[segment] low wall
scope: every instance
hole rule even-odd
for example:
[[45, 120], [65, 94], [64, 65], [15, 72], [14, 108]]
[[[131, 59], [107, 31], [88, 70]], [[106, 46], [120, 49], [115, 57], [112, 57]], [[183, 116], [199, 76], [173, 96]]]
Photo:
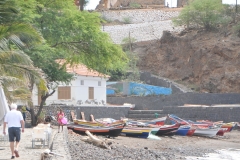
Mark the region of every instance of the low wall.
[[172, 90], [172, 94], [183, 93], [189, 92], [193, 92], [192, 90], [182, 85], [178, 84], [175, 82], [165, 78], [153, 75], [151, 73], [147, 72], [141, 72], [140, 75], [140, 80], [146, 83], [147, 84], [157, 86], [165, 87], [167, 88], [171, 88]]
[[[77, 115], [77, 118], [81, 118], [81, 116], [80, 112], [84, 112], [85, 118], [86, 120], [90, 120], [90, 116], [91, 114], [93, 115], [95, 119], [100, 118], [108, 118], [119, 119], [122, 117], [127, 117], [129, 109], [129, 107], [115, 106], [66, 106], [60, 105], [62, 106], [57, 105], [55, 106], [44, 106], [43, 111], [46, 117], [48, 115], [55, 116], [57, 119], [57, 113], [59, 110], [59, 108], [61, 108], [69, 120], [71, 119], [71, 115], [70, 112], [73, 111], [75, 112], [75, 115]], [[28, 111], [27, 116], [27, 118], [30, 119], [30, 115]], [[35, 114], [38, 109], [38, 107], [35, 107]]]
[[128, 103], [135, 104], [135, 109], [138, 110], [160, 110], [167, 106], [182, 106], [185, 104], [199, 104], [203, 105], [222, 104], [240, 104], [240, 94], [231, 93], [227, 94], [228, 93], [224, 94], [202, 93], [182, 93], [180, 94], [174, 94], [166, 96], [153, 96], [141, 97], [137, 96], [125, 97], [107, 97], [107, 101], [108, 103], [121, 105], [124, 103]]
[[78, 118], [81, 118], [80, 113], [80, 112], [84, 112], [85, 118], [86, 120], [90, 120], [90, 116], [91, 114], [93, 115], [95, 119], [102, 118], [107, 118], [120, 119], [122, 117], [127, 117], [128, 115], [129, 107], [91, 107], [87, 106], [85, 107], [77, 107], [77, 114]]
[[178, 116], [183, 119], [196, 121], [197, 120], [208, 120], [215, 121], [234, 122], [240, 122], [240, 118], [239, 114], [240, 112], [240, 107], [164, 107], [163, 109], [164, 113], [169, 114], [174, 114]]

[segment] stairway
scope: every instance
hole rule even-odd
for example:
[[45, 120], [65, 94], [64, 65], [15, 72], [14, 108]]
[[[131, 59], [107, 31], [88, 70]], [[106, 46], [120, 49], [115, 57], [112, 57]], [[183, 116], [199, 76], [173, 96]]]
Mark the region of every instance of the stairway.
[[162, 111], [164, 110], [129, 110], [128, 114], [128, 118], [130, 119], [137, 120], [151, 120], [157, 118], [163, 117], [167, 115]]

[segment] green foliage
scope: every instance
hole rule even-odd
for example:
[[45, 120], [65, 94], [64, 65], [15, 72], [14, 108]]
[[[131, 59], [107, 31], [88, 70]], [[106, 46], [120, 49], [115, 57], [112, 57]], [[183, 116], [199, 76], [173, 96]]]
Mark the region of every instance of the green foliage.
[[217, 25], [221, 23], [222, 14], [223, 10], [223, 6], [220, 0], [195, 0], [191, 2], [190, 3], [190, 4], [183, 9], [178, 17], [173, 20], [174, 24], [177, 25], [186, 25], [187, 27], [192, 26], [196, 26], [203, 27], [207, 30], [209, 30], [215, 28], [216, 28]]
[[128, 51], [126, 52], [129, 60], [128, 67], [128, 73], [129, 73], [126, 77], [127, 80], [130, 81], [139, 81], [140, 79], [140, 75], [139, 71], [137, 67], [137, 64], [139, 60], [139, 56], [137, 55], [138, 54], [130, 51]]
[[132, 44], [137, 41], [136, 40], [134, 37], [127, 37], [123, 39], [122, 42], [122, 46], [124, 51], [130, 51], [132, 48]]
[[[25, 3], [25, 0], [19, 0], [17, 3], [20, 13], [17, 18], [23, 20], [29, 19], [27, 20], [33, 23], [39, 29], [47, 43], [45, 45], [34, 48], [34, 53], [28, 52], [31, 56], [32, 59], [40, 61], [35, 63], [47, 73], [52, 73], [49, 68], [53, 66], [47, 66], [44, 59], [43, 63], [45, 66], [40, 65], [41, 62], [38, 56], [42, 57], [45, 56], [52, 59], [52, 61], [57, 58], [66, 58], [71, 64], [82, 63], [88, 67], [97, 71], [108, 74], [110, 70], [122, 70], [127, 63], [127, 56], [122, 50], [121, 46], [114, 44], [107, 33], [101, 31], [100, 26], [102, 22], [102, 19], [98, 13], [92, 12], [91, 13], [84, 11], [80, 13], [72, 1], [68, 1], [56, 0], [49, 3], [49, 0], [30, 0], [31, 3], [29, 11]], [[57, 78], [50, 77], [52, 74], [48, 75], [50, 81]]]
[[[34, 45], [39, 44], [44, 40], [39, 33], [31, 24], [25, 23], [19, 21], [15, 18], [19, 12], [15, 6], [11, 4], [13, 1], [0, 0], [0, 14], [1, 18], [0, 31], [0, 85], [4, 90], [7, 98], [9, 102], [13, 102], [16, 100], [23, 100], [30, 99], [29, 92], [27, 92], [29, 81], [35, 80], [34, 81], [35, 84], [42, 81], [42, 73], [39, 69], [34, 67], [32, 62], [29, 56], [24, 53], [24, 49], [30, 49]], [[8, 90], [11, 89], [11, 92]]]
[[131, 22], [131, 18], [129, 17], [124, 17], [123, 19], [123, 23], [126, 24], [130, 24]]
[[141, 5], [135, 2], [132, 2], [128, 5], [132, 8], [140, 8], [141, 6]]
[[238, 24], [234, 26], [233, 29], [234, 33], [239, 37], [240, 37], [240, 22], [238, 23], [236, 23]]

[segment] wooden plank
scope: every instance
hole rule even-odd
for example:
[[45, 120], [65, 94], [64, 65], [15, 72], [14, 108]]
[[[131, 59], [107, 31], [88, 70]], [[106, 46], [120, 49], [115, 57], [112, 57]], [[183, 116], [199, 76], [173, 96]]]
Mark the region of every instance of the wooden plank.
[[83, 120], [85, 120], [85, 117], [84, 112], [81, 112], [82, 121]]

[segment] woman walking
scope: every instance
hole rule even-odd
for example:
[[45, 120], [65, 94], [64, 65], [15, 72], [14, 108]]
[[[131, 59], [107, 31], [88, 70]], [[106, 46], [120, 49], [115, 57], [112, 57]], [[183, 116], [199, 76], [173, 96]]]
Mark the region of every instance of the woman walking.
[[64, 123], [63, 125], [62, 120], [64, 117], [64, 111], [63, 113], [62, 109], [60, 109], [58, 114], [57, 115], [57, 120], [59, 125], [58, 126], [58, 134], [60, 131], [60, 126], [62, 126], [62, 130], [63, 132], [63, 127]]

